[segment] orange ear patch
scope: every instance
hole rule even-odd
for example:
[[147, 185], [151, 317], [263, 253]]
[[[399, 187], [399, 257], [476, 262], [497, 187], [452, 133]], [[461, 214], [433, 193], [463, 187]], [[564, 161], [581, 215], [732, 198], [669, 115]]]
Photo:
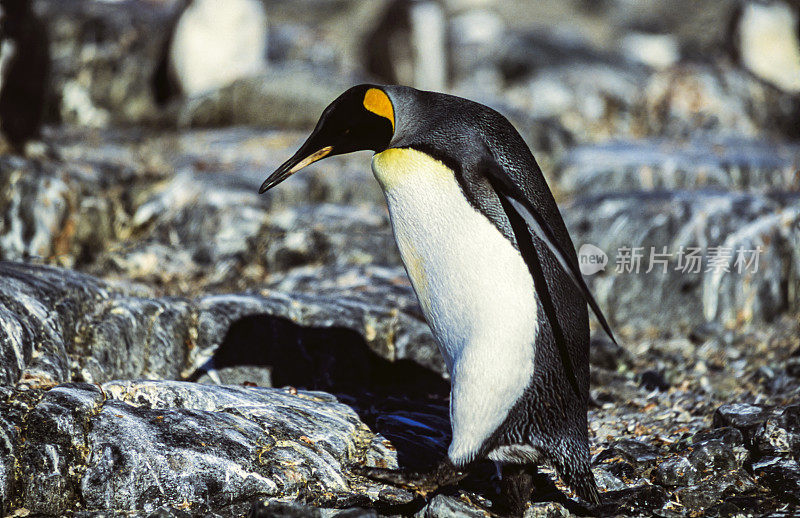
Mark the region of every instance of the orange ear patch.
[[393, 107], [391, 102], [385, 92], [377, 88], [370, 88], [365, 94], [363, 102], [364, 107], [369, 111], [387, 119], [391, 122], [393, 130], [395, 125]]

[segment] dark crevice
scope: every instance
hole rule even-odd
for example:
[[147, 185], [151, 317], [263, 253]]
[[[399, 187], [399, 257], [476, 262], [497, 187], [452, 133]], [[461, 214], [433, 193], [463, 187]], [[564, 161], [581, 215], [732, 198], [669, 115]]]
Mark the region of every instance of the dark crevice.
[[450, 436], [448, 406], [449, 383], [436, 372], [411, 360], [388, 361], [371, 350], [363, 336], [355, 330], [343, 327], [325, 327], [303, 326], [283, 317], [265, 314], [245, 316], [233, 323], [212, 359], [190, 377], [189, 381], [196, 381], [209, 370], [243, 366], [269, 368], [272, 387], [292, 386], [299, 389], [329, 392], [353, 408], [365, 424], [391, 441], [398, 453], [400, 466], [419, 467], [434, 463], [443, 455]]

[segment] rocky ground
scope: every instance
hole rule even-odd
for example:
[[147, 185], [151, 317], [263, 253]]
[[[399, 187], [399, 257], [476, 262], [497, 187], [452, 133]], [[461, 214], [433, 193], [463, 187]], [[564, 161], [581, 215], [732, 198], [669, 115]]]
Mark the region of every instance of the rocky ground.
[[[396, 252], [381, 192], [370, 176], [368, 152], [327, 159], [260, 197], [256, 190], [266, 176], [296, 149], [323, 106], [358, 77], [346, 53], [325, 39], [337, 34], [335, 23], [323, 31], [283, 21], [271, 35], [273, 65], [264, 77], [242, 81], [203, 99], [156, 109], [145, 76], [159, 53], [160, 35], [174, 14], [175, 2], [144, 9], [136, 3], [38, 1], [53, 26], [58, 92], [84, 91], [85, 104], [60, 103], [60, 122], [45, 129], [45, 152], [0, 156], [0, 508], [5, 515], [142, 516], [489, 516], [497, 484], [491, 464], [484, 465], [458, 488], [423, 497], [355, 476], [352, 465], [426, 467], [444, 454], [449, 440], [446, 373]], [[575, 47], [508, 24], [489, 58], [467, 52], [471, 40], [462, 37], [452, 90], [497, 107], [516, 124], [543, 166], [577, 247], [590, 243], [610, 255], [605, 270], [586, 277], [622, 343], [619, 348], [597, 333], [592, 342], [592, 404], [589, 417], [594, 471], [603, 503], [588, 509], [544, 468], [527, 516], [612, 515], [705, 516], [790, 516], [800, 512], [800, 148], [797, 130], [799, 99], [757, 79], [723, 58], [713, 63], [690, 59], [661, 69], [628, 61], [599, 44]], [[680, 271], [678, 249], [760, 249], [758, 269]], [[622, 247], [644, 247], [641, 272], [617, 271]], [[645, 274], [650, 247], [674, 254]], [[286, 3], [273, 2], [278, 21], [295, 16]], [[710, 49], [714, 43], [686, 36], [686, 49]], [[329, 2], [342, 21], [352, 14], [347, 2]], [[462, 11], [453, 27], [470, 27]], [[347, 74], [317, 76], [339, 66]]]

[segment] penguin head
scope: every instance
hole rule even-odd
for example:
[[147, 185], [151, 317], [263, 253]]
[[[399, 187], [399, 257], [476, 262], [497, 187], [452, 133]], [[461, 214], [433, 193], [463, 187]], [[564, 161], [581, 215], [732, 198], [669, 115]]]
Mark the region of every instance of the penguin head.
[[380, 86], [365, 84], [350, 88], [330, 104], [323, 112], [314, 130], [297, 152], [266, 179], [258, 192], [262, 193], [273, 187], [301, 169], [325, 157], [363, 150], [381, 151], [387, 148], [394, 133], [395, 121], [395, 112], [391, 99]]

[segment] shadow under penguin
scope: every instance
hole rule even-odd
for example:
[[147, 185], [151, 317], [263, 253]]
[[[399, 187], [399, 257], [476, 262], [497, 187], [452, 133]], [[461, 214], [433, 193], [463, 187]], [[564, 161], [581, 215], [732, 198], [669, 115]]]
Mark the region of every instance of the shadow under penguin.
[[421, 467], [444, 455], [450, 440], [448, 405], [449, 383], [437, 373], [410, 360], [388, 361], [371, 350], [361, 334], [349, 328], [301, 326], [286, 318], [267, 314], [257, 314], [244, 317], [232, 323], [223, 341], [213, 357], [190, 376], [189, 381], [203, 381], [220, 375], [226, 383], [231, 372], [244, 371], [246, 384], [247, 368], [256, 368], [263, 383], [276, 387], [292, 386], [299, 389], [324, 391], [334, 394], [343, 402], [351, 406], [368, 426], [391, 441], [398, 453], [400, 464]]

